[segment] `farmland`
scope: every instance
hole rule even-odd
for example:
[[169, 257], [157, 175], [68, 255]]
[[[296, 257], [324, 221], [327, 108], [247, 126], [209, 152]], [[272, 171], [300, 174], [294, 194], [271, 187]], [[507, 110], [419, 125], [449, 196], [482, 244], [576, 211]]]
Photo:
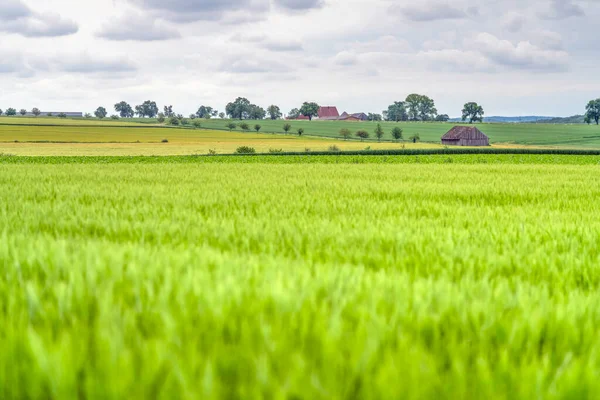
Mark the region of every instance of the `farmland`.
[[294, 398], [301, 399], [372, 398], [590, 398], [600, 390], [600, 337], [596, 331], [600, 320], [599, 219], [600, 157], [535, 155], [445, 156], [418, 157], [153, 157], [131, 158], [97, 157], [0, 157], [0, 266], [0, 398]]

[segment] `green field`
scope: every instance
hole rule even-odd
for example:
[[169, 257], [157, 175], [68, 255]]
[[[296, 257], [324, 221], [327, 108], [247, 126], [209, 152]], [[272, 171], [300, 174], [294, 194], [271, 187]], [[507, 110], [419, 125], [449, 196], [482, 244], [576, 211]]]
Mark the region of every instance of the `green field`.
[[130, 398], [199, 399], [576, 399], [596, 397], [600, 390], [600, 244], [599, 157], [538, 155], [448, 156], [420, 157], [196, 157], [88, 158], [0, 157], [0, 398], [5, 399], [117, 399]]

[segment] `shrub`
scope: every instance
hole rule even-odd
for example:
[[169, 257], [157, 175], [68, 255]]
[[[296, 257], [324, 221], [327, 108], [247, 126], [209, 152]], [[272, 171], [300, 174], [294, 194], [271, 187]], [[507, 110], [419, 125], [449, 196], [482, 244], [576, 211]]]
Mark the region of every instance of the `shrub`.
[[302, 136], [303, 132], [304, 134], [304, 130], [303, 128], [299, 128], [297, 131], [299, 136]]
[[339, 133], [344, 139], [344, 140], [348, 140], [351, 136], [352, 134], [350, 130], [346, 128], [342, 128]]
[[420, 141], [420, 135], [417, 133], [413, 135], [409, 138], [413, 143], [418, 143], [416, 142]]
[[159, 113], [157, 117], [157, 122], [162, 124], [163, 123], [165, 122], [165, 115], [163, 113]]
[[217, 153], [218, 152], [214, 149], [209, 149], [208, 151], [208, 155], [216, 155]]
[[395, 141], [401, 140], [403, 137], [403, 129], [399, 127], [394, 127], [392, 130], [392, 136]]
[[237, 125], [235, 123], [231, 122], [226, 125], [226, 126], [229, 130], [230, 131], [231, 131], [237, 127]]
[[160, 142], [164, 143], [168, 143], [169, 142], [168, 139], [164, 139]]
[[189, 125], [189, 120], [186, 118], [179, 118], [181, 125]]
[[364, 139], [368, 139], [370, 136], [368, 132], [364, 130], [360, 130], [356, 132], [356, 136], [361, 139], [361, 143]]
[[[48, 118], [49, 117], [51, 117], [54, 115], [51, 113], [47, 113]], [[91, 115], [89, 114], [86, 114], [86, 118], [88, 118], [87, 116], [89, 115], [90, 117], [89, 118], [91, 118]]]
[[[84, 116], [84, 118], [88, 119], [92, 118], [92, 115], [90, 113], [86, 113]], [[49, 113], [48, 116], [52, 116], [52, 113]]]
[[67, 118], [67, 115], [64, 113], [59, 113], [58, 116], [58, 118], [62, 118], [63, 119]]
[[193, 123], [193, 125], [196, 129], [200, 129], [202, 126], [202, 125], [201, 121], [197, 120], [196, 119]]
[[378, 123], [376, 128], [374, 132], [379, 142], [381, 142], [381, 140], [385, 133], [380, 123]]
[[311, 149], [309, 148], [305, 148], [304, 152], [305, 150], [305, 153], [310, 153], [311, 151]]
[[339, 147], [337, 145], [333, 145], [329, 147], [328, 151], [333, 152], [339, 152], [341, 151]]
[[271, 148], [269, 149], [269, 153], [273, 154], [278, 153], [283, 153], [283, 149], [279, 149]]
[[258, 133], [260, 131], [261, 127], [261, 125], [257, 124], [254, 126], [255, 131]]
[[119, 116], [115, 115], [111, 115], [111, 116], [110, 118], [114, 120], [118, 120], [120, 119]]
[[283, 129], [286, 134], [291, 130], [292, 126], [288, 123], [286, 123], [285, 125], [284, 123]]
[[169, 120], [169, 125], [178, 126], [180, 125], [180, 120], [178, 118], [174, 117], [170, 117]]
[[236, 153], [239, 154], [255, 154], [256, 152], [257, 151], [253, 148], [248, 146], [241, 146], [236, 149]]
[[250, 128], [248, 124], [248, 123], [243, 122], [240, 124], [240, 128], [245, 131], [248, 131]]

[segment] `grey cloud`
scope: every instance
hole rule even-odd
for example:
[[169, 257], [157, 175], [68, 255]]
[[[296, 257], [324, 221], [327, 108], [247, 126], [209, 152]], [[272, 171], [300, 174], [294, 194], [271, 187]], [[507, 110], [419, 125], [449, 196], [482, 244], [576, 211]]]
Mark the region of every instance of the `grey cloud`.
[[352, 52], [346, 51], [344, 51], [337, 54], [334, 59], [334, 63], [337, 65], [346, 67], [351, 66], [358, 64], [358, 58], [356, 54]]
[[64, 72], [89, 74], [90, 73], [112, 73], [133, 72], [137, 70], [137, 68], [131, 61], [124, 57], [118, 58], [107, 58], [93, 57], [86, 53], [78, 55], [66, 55], [58, 57], [51, 62], [51, 68]]
[[326, 3], [322, 0], [274, 0], [275, 5], [281, 8], [291, 11], [306, 11], [314, 9], [322, 8]]
[[153, 18], [140, 15], [135, 15], [131, 16], [125, 16], [113, 20], [105, 24], [96, 36], [109, 40], [120, 41], [159, 41], [163, 40], [176, 39], [181, 37], [179, 31], [168, 26], [164, 23]]
[[405, 6], [399, 6], [395, 5], [391, 7], [392, 11], [399, 13], [409, 20], [417, 22], [424, 22], [441, 20], [460, 19], [468, 18], [469, 14], [474, 14], [478, 13], [478, 9], [474, 8], [470, 8], [467, 12], [459, 8], [453, 6], [445, 2], [438, 2], [436, 3], [428, 2], [416, 3]]
[[264, 49], [275, 52], [295, 52], [304, 50], [302, 43], [296, 40], [277, 40], [269, 39], [266, 35], [242, 34], [239, 33], [234, 35], [230, 39], [231, 41], [239, 43], [252, 44]]
[[555, 20], [566, 19], [572, 17], [582, 17], [586, 15], [583, 8], [572, 0], [549, 0], [549, 9], [539, 14], [541, 18], [551, 20]]
[[523, 28], [526, 22], [525, 16], [519, 13], [513, 12], [509, 12], [503, 19], [502, 24], [502, 28], [507, 31], [514, 33], [520, 32]]
[[268, 10], [270, 5], [269, 0], [172, 0], [168, 1], [160, 0], [128, 0], [133, 4], [140, 7], [143, 10], [149, 10], [155, 12], [155, 16], [178, 22], [189, 22], [205, 20], [219, 20], [225, 17], [229, 13], [235, 14], [237, 10], [246, 13], [256, 13]]
[[281, 63], [263, 59], [258, 59], [252, 58], [250, 54], [237, 57], [231, 57], [222, 61], [219, 68], [219, 72], [224, 72], [236, 74], [280, 73], [286, 73], [292, 71], [289, 67]]
[[28, 37], [54, 37], [70, 35], [78, 32], [78, 25], [73, 21], [62, 18], [59, 14], [46, 12], [34, 12], [29, 7], [19, 0], [5, 0], [5, 2], [0, 10], [0, 31], [19, 34]]

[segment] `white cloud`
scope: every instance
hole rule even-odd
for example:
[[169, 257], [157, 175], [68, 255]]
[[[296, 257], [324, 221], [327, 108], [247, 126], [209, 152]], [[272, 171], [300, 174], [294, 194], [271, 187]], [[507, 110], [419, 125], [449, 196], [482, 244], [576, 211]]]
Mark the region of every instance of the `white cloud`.
[[156, 41], [173, 39], [177, 39], [181, 37], [179, 31], [169, 26], [164, 22], [135, 12], [134, 14], [126, 15], [112, 19], [105, 23], [102, 28], [97, 34], [97, 36], [108, 40], [121, 41]]
[[26, 4], [19, 0], [2, 0], [2, 4], [0, 4], [0, 31], [18, 34], [28, 37], [56, 37], [74, 34], [78, 31], [78, 25], [73, 21], [63, 18], [57, 13], [49, 11], [35, 12], [29, 8]]

